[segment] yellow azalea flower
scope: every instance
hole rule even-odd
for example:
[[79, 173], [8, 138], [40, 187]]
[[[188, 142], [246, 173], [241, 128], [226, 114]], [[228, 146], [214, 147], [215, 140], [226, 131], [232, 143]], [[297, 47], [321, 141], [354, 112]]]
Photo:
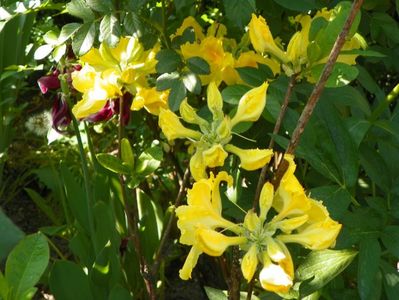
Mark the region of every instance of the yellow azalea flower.
[[184, 19], [182, 24], [176, 31], [174, 35], [172, 35], [172, 39], [174, 37], [183, 35], [184, 31], [188, 28], [192, 28], [194, 31], [197, 40], [203, 40], [205, 36], [203, 32], [203, 30], [199, 23], [196, 21], [194, 17], [190, 16]]
[[252, 14], [252, 17], [248, 26], [249, 28], [249, 33], [251, 42], [254, 48], [257, 52], [262, 53], [266, 52], [274, 56], [283, 62], [287, 62], [286, 56], [283, 50], [278, 47], [275, 42], [268, 26], [265, 20], [262, 16], [257, 17], [255, 14]]
[[249, 51], [245, 52], [241, 52], [239, 57], [234, 61], [234, 66], [229, 66], [225, 68], [223, 81], [228, 85], [239, 84], [244, 83], [237, 72], [236, 68], [245, 67], [250, 67], [257, 68], [259, 64], [263, 64], [268, 66], [272, 71], [274, 75], [280, 73], [280, 64], [273, 59], [267, 57], [263, 57], [263, 56], [253, 51]]
[[[72, 73], [72, 86], [83, 94], [82, 99], [72, 110], [77, 118], [83, 118], [99, 111], [104, 106], [107, 101], [121, 97], [126, 91], [136, 95], [137, 88], [142, 88], [147, 86], [147, 75], [155, 72], [156, 61], [155, 56], [159, 49], [159, 44], [152, 49], [145, 51], [143, 47], [139, 42], [137, 38], [131, 37], [122, 37], [117, 45], [112, 48], [103, 43], [98, 48], [93, 48], [79, 59], [83, 65], [82, 69]], [[150, 109], [150, 106], [142, 106], [155, 112], [158, 110], [152, 105]]]
[[306, 64], [307, 60], [307, 50], [309, 43], [309, 32], [311, 24], [311, 17], [308, 15], [300, 15], [295, 18], [296, 21], [300, 23], [302, 27], [300, 31], [296, 32], [291, 38], [289, 43], [287, 47], [287, 55], [289, 59], [293, 64], [294, 72], [296, 73], [300, 72], [301, 65]]
[[[307, 197], [304, 190], [294, 175], [295, 165], [292, 156], [287, 156], [289, 166], [281, 181], [280, 185], [276, 191], [270, 183], [266, 183], [262, 189], [259, 201], [260, 211], [259, 217], [252, 209], [246, 214], [243, 225], [246, 230], [244, 235], [248, 238], [248, 242], [240, 246], [246, 251], [241, 267], [244, 276], [249, 282], [254, 274], [254, 265], [264, 264], [258, 278], [264, 289], [274, 292], [287, 292], [293, 284], [294, 269], [292, 259], [285, 243], [298, 243], [310, 249], [315, 250], [325, 249], [333, 245], [341, 228], [340, 224], [330, 218], [327, 209], [319, 202]], [[276, 213], [271, 220], [267, 222], [267, 213], [273, 207]]]
[[223, 39], [211, 36], [207, 36], [202, 40], [198, 43], [192, 43], [194, 44], [186, 43], [180, 47], [182, 55], [184, 59], [188, 59], [192, 57], [200, 57], [207, 61], [210, 67], [210, 75], [200, 75], [202, 85], [206, 85], [213, 81], [218, 85], [222, 82], [224, 77], [224, 73], [227, 67], [234, 65], [234, 60], [232, 54], [224, 51], [223, 44]]
[[183, 267], [179, 273], [180, 277], [185, 280], [191, 278], [191, 273], [197, 262], [199, 255], [205, 252], [213, 256], [221, 255], [228, 246], [242, 243], [247, 240], [242, 236], [228, 237], [214, 230], [221, 228], [225, 229], [240, 235], [241, 229], [239, 226], [223, 218], [221, 214], [222, 208], [219, 190], [219, 186], [221, 182], [226, 182], [231, 186], [233, 179], [225, 172], [221, 172], [215, 177], [212, 173], [209, 179], [202, 179], [195, 183], [192, 188], [187, 193], [187, 205], [182, 205], [176, 209], [176, 214], [178, 219], [177, 226], [181, 232], [180, 243], [193, 246], [192, 247]]
[[[219, 173], [215, 178], [212, 172], [209, 179], [202, 179], [195, 183], [192, 189], [188, 191], [187, 204], [180, 207], [176, 210], [178, 221], [178, 226], [181, 232], [180, 242], [192, 246], [190, 252], [180, 273], [181, 279], [187, 279], [191, 277], [191, 273], [197, 262], [199, 255], [203, 253], [213, 256], [220, 256], [230, 246], [237, 245], [246, 252], [243, 257], [241, 264], [241, 269], [244, 277], [248, 282], [252, 280], [260, 264], [259, 282], [264, 289], [272, 292], [281, 293], [287, 293], [294, 284], [294, 264], [286, 243], [298, 243], [312, 250], [320, 250], [333, 246], [340, 230], [341, 225], [329, 217], [329, 213], [322, 203], [307, 197], [303, 188], [295, 177], [294, 172], [296, 167], [292, 156], [287, 155], [288, 168], [282, 179], [279, 187], [275, 191], [272, 184], [268, 182], [263, 185], [259, 201], [260, 211], [259, 215], [253, 210], [249, 210], [245, 216], [243, 223], [235, 224], [223, 218], [219, 187], [221, 181], [225, 181], [232, 185], [232, 178], [225, 172]], [[274, 213], [267, 217], [270, 209], [274, 209]], [[231, 235], [226, 235], [225, 231], [230, 231]]]
[[155, 115], [159, 115], [161, 109], [166, 109], [168, 105], [167, 102], [169, 94], [169, 91], [165, 91], [161, 92], [157, 91], [155, 87], [153, 88], [137, 88], [137, 93], [133, 100], [131, 107], [131, 110], [139, 110], [144, 107], [148, 112]]
[[190, 171], [195, 180], [206, 178], [206, 167], [212, 168], [222, 166], [229, 152], [238, 155], [241, 161], [241, 165], [244, 169], [253, 170], [261, 168], [270, 161], [272, 154], [271, 150], [265, 150], [255, 149], [243, 150], [237, 147], [228, 144], [232, 137], [232, 131], [234, 126], [241, 122], [253, 122], [258, 120], [264, 108], [266, 101], [266, 92], [268, 85], [266, 82], [260, 86], [249, 91], [240, 99], [236, 113], [232, 119], [224, 115], [223, 110], [223, 100], [215, 82], [211, 82], [208, 87], [207, 94], [207, 101], [208, 107], [213, 116], [212, 121], [208, 122], [197, 115], [194, 109], [184, 100], [180, 109], [180, 113], [184, 121], [188, 123], [199, 125], [200, 131], [185, 128], [181, 123], [178, 116], [169, 110], [161, 110], [159, 117], [159, 125], [169, 141], [179, 138], [188, 138], [193, 141], [195, 152], [190, 161]]

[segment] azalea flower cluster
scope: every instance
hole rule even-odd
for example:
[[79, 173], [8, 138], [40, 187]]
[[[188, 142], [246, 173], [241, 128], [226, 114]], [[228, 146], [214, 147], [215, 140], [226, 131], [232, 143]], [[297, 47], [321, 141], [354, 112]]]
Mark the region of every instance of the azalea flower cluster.
[[294, 174], [295, 164], [291, 155], [285, 158], [289, 163], [289, 167], [282, 179], [280, 186], [275, 191], [272, 184], [267, 182], [263, 186], [259, 201], [260, 213], [256, 214], [253, 210], [247, 212], [242, 223], [236, 224], [222, 217], [222, 205], [219, 188], [220, 182], [226, 182], [230, 187], [233, 183], [233, 178], [223, 171], [215, 175], [211, 174], [210, 178], [198, 180], [188, 192], [187, 204], [177, 208], [178, 226], [181, 232], [180, 242], [192, 247], [180, 272], [180, 277], [185, 280], [191, 277], [192, 270], [195, 266], [200, 255], [205, 253], [211, 256], [221, 256], [229, 246], [237, 245], [245, 252], [241, 264], [242, 273], [246, 280], [251, 281], [260, 265], [259, 282], [264, 289], [275, 292], [286, 292], [292, 287], [294, 279], [294, 268], [292, 259], [286, 244], [291, 243], [300, 244], [308, 249], [315, 250], [325, 249], [334, 245], [337, 236], [341, 228], [340, 224], [330, 218], [328, 211], [322, 203], [307, 196], [303, 188]]
[[72, 84], [75, 89], [82, 93], [82, 99], [72, 109], [73, 114], [78, 118], [86, 118], [96, 113], [105, 107], [109, 102], [117, 99], [121, 99], [127, 94], [134, 95], [133, 101], [131, 107], [132, 110], [138, 110], [144, 107], [148, 111], [153, 114], [157, 115], [161, 107], [166, 107], [168, 92], [159, 92], [154, 88], [149, 87], [147, 80], [148, 75], [155, 73], [155, 66], [157, 62], [155, 58], [156, 54], [159, 50], [159, 44], [149, 50], [145, 50], [136, 37], [122, 37], [117, 45], [112, 49], [103, 42], [99, 48], [93, 48], [79, 59], [83, 65], [81, 70], [76, 72], [72, 73]]
[[[265, 19], [261, 16], [257, 16], [253, 13], [248, 28], [251, 43], [256, 52], [263, 55], [269, 56], [277, 60], [282, 64], [282, 68], [288, 76], [301, 73], [310, 82], [315, 82], [316, 80], [309, 71], [311, 67], [325, 63], [329, 53], [320, 54], [321, 50], [310, 37], [310, 29], [313, 22], [319, 22], [317, 23], [332, 21], [336, 16], [333, 10], [328, 10], [325, 8], [316, 13], [312, 18], [310, 15], [299, 15], [294, 18], [294, 22], [300, 24], [301, 29], [293, 34], [285, 51], [278, 39], [274, 39]], [[363, 48], [367, 47], [363, 37], [356, 32], [350, 39], [346, 41], [342, 49], [344, 51]], [[337, 62], [339, 62], [351, 65], [355, 64], [356, 54], [339, 54]], [[309, 51], [312, 46], [315, 51], [316, 58], [314, 62], [309, 55]]]

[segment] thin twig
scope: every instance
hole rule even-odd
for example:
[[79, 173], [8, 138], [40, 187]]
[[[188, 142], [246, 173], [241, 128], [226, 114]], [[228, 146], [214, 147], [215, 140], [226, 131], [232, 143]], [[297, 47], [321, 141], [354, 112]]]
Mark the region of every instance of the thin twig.
[[228, 293], [228, 300], [239, 300], [240, 298], [240, 294], [241, 272], [239, 259], [240, 255], [238, 246], [234, 246], [233, 248], [232, 246], [232, 259], [231, 264], [230, 281]]
[[[122, 193], [122, 198], [124, 205], [125, 212], [127, 216], [128, 222], [128, 235], [132, 238], [137, 256], [139, 260], [140, 272], [143, 277], [147, 292], [151, 300], [155, 300], [156, 296], [155, 287], [153, 282], [149, 273], [149, 269], [148, 264], [143, 254], [141, 244], [138, 225], [139, 217], [137, 205], [138, 197], [138, 191], [139, 190], [135, 189], [136, 193], [133, 198], [133, 205], [129, 205], [127, 196], [125, 180], [122, 174], [120, 174], [119, 177]], [[122, 95], [119, 99], [119, 109], [118, 144], [118, 155], [120, 159], [122, 157], [121, 148], [121, 142], [124, 135], [124, 123], [123, 119], [124, 109], [124, 100]]]
[[[271, 137], [268, 148], [272, 149], [274, 145], [274, 138], [279, 132], [285, 115], [288, 107], [289, 102], [293, 89], [295, 85], [297, 74], [293, 74], [290, 78], [286, 93], [274, 128], [273, 130], [273, 134]], [[257, 210], [257, 204], [259, 201], [260, 194], [264, 183], [265, 183], [267, 171], [270, 164], [266, 164], [262, 169], [258, 182], [255, 194], [253, 205], [253, 209]]]
[[[176, 218], [175, 214], [173, 209], [173, 211], [169, 219], [166, 227], [163, 233], [154, 261], [152, 269], [152, 273], [155, 278], [157, 275], [161, 261], [162, 261], [164, 254], [166, 243], [168, 239], [173, 225]], [[190, 171], [188, 167], [185, 171], [182, 179], [180, 184], [180, 188], [174, 204], [174, 210], [179, 206], [186, 192], [186, 188], [189, 182], [190, 176]]]
[[247, 295], [246, 300], [251, 300], [253, 291], [254, 283], [255, 282], [254, 277], [253, 277], [249, 283], [248, 286], [247, 291]]

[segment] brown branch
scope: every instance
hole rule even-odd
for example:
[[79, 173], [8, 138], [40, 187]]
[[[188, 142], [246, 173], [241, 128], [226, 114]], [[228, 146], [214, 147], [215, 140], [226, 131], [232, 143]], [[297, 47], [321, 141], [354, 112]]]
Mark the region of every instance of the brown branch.
[[[273, 130], [273, 134], [269, 143], [268, 148], [272, 149], [274, 145], [274, 136], [278, 134], [280, 130], [282, 123], [288, 107], [289, 102], [293, 89], [295, 85], [297, 74], [295, 74], [290, 77], [290, 79], [284, 99], [274, 128]], [[257, 185], [253, 205], [253, 209], [256, 210], [262, 188], [266, 180], [266, 176], [269, 165], [270, 164], [266, 164], [262, 169], [260, 175]]]
[[[153, 277], [157, 277], [157, 275], [161, 261], [163, 260], [166, 243], [168, 239], [173, 225], [176, 217], [174, 209], [168, 221], [167, 225], [163, 233], [154, 261], [152, 268], [152, 273]], [[180, 184], [180, 188], [173, 207], [177, 208], [180, 204], [186, 192], [186, 188], [189, 182], [190, 176], [190, 171], [188, 167], [185, 171], [182, 179]]]
[[292, 154], [294, 153], [302, 135], [305, 127], [307, 124], [320, 97], [322, 92], [335, 64], [341, 49], [345, 42], [345, 39], [351, 27], [356, 15], [360, 8], [364, 0], [355, 0], [352, 5], [350, 13], [346, 20], [342, 30], [338, 36], [332, 49], [329, 56], [328, 60], [318, 81], [315, 86], [303, 111], [296, 127], [291, 138], [290, 143], [286, 151], [287, 154]]
[[239, 259], [240, 255], [238, 246], [234, 246], [233, 248], [232, 246], [232, 255], [231, 268], [229, 284], [228, 296], [228, 300], [239, 300], [240, 298], [240, 294], [241, 272]]
[[[294, 154], [304, 130], [325, 87], [327, 81], [333, 69], [333, 67], [345, 42], [345, 39], [364, 0], [355, 0], [352, 5], [350, 12], [345, 22], [342, 30], [338, 36], [330, 53], [329, 57], [321, 75], [313, 90], [305, 107], [299, 119], [296, 127], [293, 133], [287, 149], [285, 153], [288, 154]], [[278, 187], [282, 177], [288, 167], [288, 163], [283, 159], [281, 159], [272, 183], [276, 187]]]

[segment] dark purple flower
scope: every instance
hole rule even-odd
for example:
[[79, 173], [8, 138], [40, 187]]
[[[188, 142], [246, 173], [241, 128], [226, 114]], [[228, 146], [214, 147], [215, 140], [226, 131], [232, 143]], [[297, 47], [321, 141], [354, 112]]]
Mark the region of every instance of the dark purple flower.
[[[85, 119], [92, 122], [97, 122], [106, 121], [112, 118], [114, 114], [119, 114], [119, 99], [114, 99], [116, 100], [108, 100], [105, 105], [100, 111], [96, 113], [91, 115]], [[123, 106], [123, 110], [122, 114], [123, 124], [126, 125], [129, 123], [130, 117], [130, 108], [132, 101], [132, 95], [128, 93], [127, 92], [124, 96]]]
[[49, 89], [56, 89], [60, 88], [60, 82], [58, 76], [61, 73], [57, 70], [54, 70], [51, 75], [45, 76], [40, 77], [37, 82], [42, 93], [45, 94], [47, 93]]
[[51, 114], [52, 116], [52, 126], [57, 132], [61, 133], [65, 131], [66, 130], [61, 130], [60, 127], [65, 127], [69, 125], [71, 121], [71, 117], [67, 102], [65, 100], [60, 94], [57, 94], [54, 99], [54, 101]]

